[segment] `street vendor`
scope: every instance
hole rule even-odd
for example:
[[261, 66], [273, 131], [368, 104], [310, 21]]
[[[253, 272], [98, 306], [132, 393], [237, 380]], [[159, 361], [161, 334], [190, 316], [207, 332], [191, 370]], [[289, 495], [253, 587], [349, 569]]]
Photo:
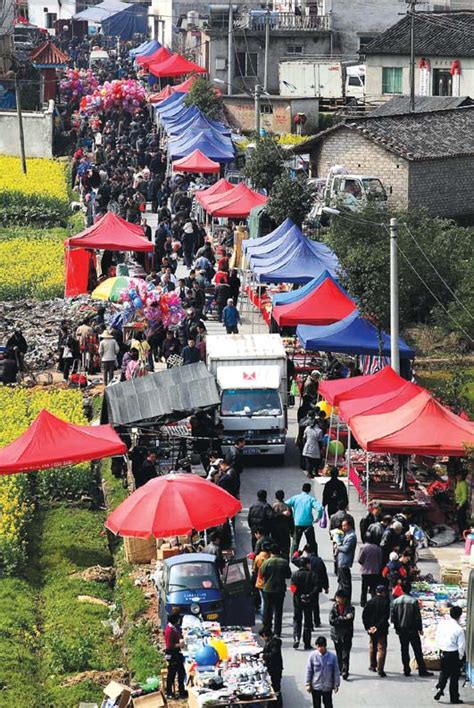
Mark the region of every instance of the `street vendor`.
[[463, 470], [456, 473], [456, 482], [454, 496], [455, 500], [457, 524], [458, 524], [459, 534], [462, 537], [463, 532], [468, 528], [467, 517], [469, 491]]
[[166, 696], [168, 700], [174, 698], [173, 688], [176, 675], [178, 679], [179, 698], [187, 698], [188, 694], [185, 688], [185, 681], [186, 675], [184, 665], [184, 656], [182, 652], [183, 640], [181, 625], [182, 619], [181, 615], [176, 613], [168, 615], [168, 621], [164, 632], [165, 646], [165, 658], [168, 665], [168, 669], [166, 683]]

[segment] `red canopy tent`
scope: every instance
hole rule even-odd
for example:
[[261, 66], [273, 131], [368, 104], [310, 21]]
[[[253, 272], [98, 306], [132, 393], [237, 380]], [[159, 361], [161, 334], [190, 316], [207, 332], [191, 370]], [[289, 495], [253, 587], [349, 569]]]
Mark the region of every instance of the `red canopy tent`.
[[70, 238], [65, 241], [65, 245], [70, 248], [106, 249], [120, 251], [145, 251], [149, 252], [153, 251], [153, 245], [144, 235], [143, 227], [129, 222], [114, 213], [109, 211], [105, 215], [101, 217], [91, 226], [81, 233]]
[[171, 474], [153, 479], [135, 491], [112, 512], [107, 519], [105, 525], [112, 533], [124, 536], [147, 538], [151, 536], [158, 538], [187, 534], [194, 530], [201, 531], [221, 524], [233, 517], [242, 509], [240, 501], [218, 486], [195, 475], [183, 474]]
[[30, 426], [20, 437], [0, 450], [0, 476], [25, 471], [31, 471], [74, 464], [84, 461], [97, 459], [126, 453], [127, 448], [110, 425], [88, 426], [71, 424], [55, 416], [44, 408]]
[[[150, 103], [157, 103], [163, 100], [173, 94], [178, 92], [183, 93], [188, 93], [193, 84], [198, 77], [196, 75], [192, 75], [187, 79], [183, 82], [177, 85], [166, 85], [160, 92], [150, 95], [148, 99]], [[220, 95], [220, 91], [216, 88], [216, 92]]]
[[266, 204], [268, 198], [251, 189], [244, 183], [240, 183], [238, 186], [226, 193], [209, 198], [205, 203], [204, 208], [213, 216], [217, 217], [240, 218], [245, 218], [249, 216], [251, 210], [256, 207]]
[[401, 377], [389, 366], [382, 369], [375, 374], [343, 379], [331, 380], [324, 380], [319, 383], [318, 392], [320, 396], [334, 406], [338, 406], [342, 400], [346, 400], [385, 393], [398, 389], [407, 381]]
[[185, 157], [178, 160], [173, 163], [173, 171], [200, 173], [216, 173], [220, 171], [220, 164], [212, 160], [202, 153], [200, 150], [196, 149]]
[[[175, 92], [188, 93], [194, 83], [199, 76], [192, 75], [191, 76], [179, 84], [172, 87], [172, 91]], [[215, 92], [220, 94], [219, 89], [215, 88]]]
[[420, 394], [425, 391], [421, 386], [401, 379], [400, 387], [392, 390], [360, 398], [355, 391], [354, 398], [345, 399], [339, 402], [339, 418], [350, 425], [352, 418], [358, 415], [372, 415], [396, 411], [400, 407]]
[[170, 58], [172, 54], [169, 50], [164, 47], [161, 47], [152, 54], [148, 56], [140, 56], [135, 59], [136, 63], [140, 66], [144, 68], [148, 68], [152, 64], [157, 64], [166, 60]]
[[313, 325], [330, 325], [343, 319], [356, 309], [355, 303], [332, 278], [327, 277], [323, 282], [316, 286], [313, 290], [300, 300], [284, 305], [275, 305], [272, 312], [272, 316], [280, 327], [289, 326], [296, 326], [300, 324]]
[[173, 89], [170, 85], [166, 85], [162, 90], [157, 93], [151, 94], [148, 98], [149, 103], [153, 104], [158, 103], [167, 98], [174, 93]]
[[191, 73], [207, 73], [208, 70], [188, 60], [184, 57], [178, 54], [172, 54], [169, 58], [164, 61], [149, 63], [148, 66], [148, 71], [157, 77], [173, 77]]
[[466, 454], [465, 444], [474, 445], [474, 423], [463, 419], [446, 409], [426, 391], [421, 391], [419, 394], [394, 411], [372, 415], [359, 415], [352, 418], [351, 428], [360, 445], [367, 451], [397, 454], [417, 454], [431, 456], [443, 455], [462, 456]]
[[234, 189], [236, 186], [231, 183], [224, 178], [221, 178], [214, 184], [206, 189], [196, 192], [195, 195], [196, 200], [205, 208], [206, 202], [209, 198], [217, 195], [221, 195]]

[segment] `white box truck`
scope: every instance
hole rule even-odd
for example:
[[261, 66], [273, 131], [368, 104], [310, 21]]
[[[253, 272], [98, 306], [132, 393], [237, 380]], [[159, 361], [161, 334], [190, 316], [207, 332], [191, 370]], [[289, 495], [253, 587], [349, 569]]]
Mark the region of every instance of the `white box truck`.
[[344, 103], [354, 99], [365, 99], [365, 64], [348, 64], [337, 60], [313, 58], [304, 58], [283, 60], [279, 61], [279, 84], [281, 96], [316, 97], [323, 101]]
[[244, 453], [283, 456], [285, 452], [287, 429], [287, 358], [280, 335], [275, 334], [208, 335], [206, 342], [208, 370], [215, 376], [221, 398], [217, 416], [224, 428], [224, 447], [225, 451], [239, 437], [244, 437], [246, 441]]

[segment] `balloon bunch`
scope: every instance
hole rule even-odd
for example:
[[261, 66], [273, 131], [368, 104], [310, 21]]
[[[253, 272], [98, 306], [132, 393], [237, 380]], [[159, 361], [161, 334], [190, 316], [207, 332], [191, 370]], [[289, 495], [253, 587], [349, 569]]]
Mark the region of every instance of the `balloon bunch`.
[[161, 288], [157, 287], [152, 283], [147, 283], [141, 279], [136, 279], [130, 278], [128, 289], [124, 289], [120, 294], [120, 301], [122, 302], [129, 321], [137, 314], [141, 314], [151, 323], [157, 323], [161, 320], [165, 327], [169, 327], [178, 326], [186, 316], [179, 297], [175, 292], [163, 293]]
[[138, 112], [146, 99], [146, 92], [143, 86], [137, 81], [130, 79], [107, 81], [103, 84], [97, 87], [95, 91], [90, 95], [86, 95], [81, 99], [80, 104], [81, 111], [88, 113], [113, 110], [134, 113]]
[[91, 69], [70, 69], [66, 69], [64, 78], [61, 80], [59, 85], [60, 91], [66, 101], [71, 103], [78, 100], [82, 97], [93, 93], [99, 85], [99, 82]]

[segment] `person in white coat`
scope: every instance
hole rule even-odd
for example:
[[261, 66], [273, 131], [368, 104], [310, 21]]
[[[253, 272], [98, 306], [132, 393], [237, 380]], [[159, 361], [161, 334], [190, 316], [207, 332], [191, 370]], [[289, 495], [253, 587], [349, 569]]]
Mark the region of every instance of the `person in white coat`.
[[101, 341], [99, 347], [99, 353], [101, 361], [101, 366], [103, 374], [104, 385], [107, 386], [110, 381], [112, 381], [117, 362], [117, 356], [119, 352], [119, 345], [111, 333], [106, 330], [101, 336]]
[[311, 478], [318, 476], [321, 460], [320, 442], [322, 438], [322, 431], [319, 427], [312, 411], [308, 415], [309, 423], [305, 429], [303, 435], [303, 440], [304, 444], [302, 453], [305, 465], [307, 476]]
[[436, 644], [441, 653], [441, 670], [437, 686], [438, 691], [434, 696], [435, 700], [439, 701], [440, 697], [444, 695], [444, 690], [449, 679], [450, 704], [459, 704], [463, 702], [460, 698], [459, 693], [459, 678], [462, 661], [464, 657], [466, 644], [465, 637], [465, 633], [459, 622], [463, 609], [457, 606], [453, 606], [450, 610], [450, 615], [440, 621], [437, 629]]

